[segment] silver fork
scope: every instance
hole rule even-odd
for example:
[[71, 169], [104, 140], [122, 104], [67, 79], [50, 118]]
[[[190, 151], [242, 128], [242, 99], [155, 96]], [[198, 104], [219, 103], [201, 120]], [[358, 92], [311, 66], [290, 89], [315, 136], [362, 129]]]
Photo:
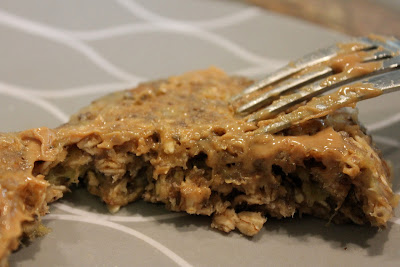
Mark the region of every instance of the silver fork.
[[[237, 114], [247, 115], [246, 120], [256, 122], [262, 121], [262, 126], [256, 131], [266, 133], [274, 133], [286, 129], [307, 119], [325, 116], [327, 111], [350, 105], [357, 101], [377, 96], [381, 93], [387, 93], [400, 90], [400, 41], [396, 39], [378, 36], [371, 36], [354, 39], [318, 50], [299, 59], [268, 75], [263, 79], [253, 84], [230, 100], [233, 105]], [[342, 94], [338, 101], [316, 106], [319, 111], [315, 114], [293, 111], [287, 114], [282, 112], [300, 103], [308, 101], [332, 89], [344, 90], [350, 86], [373, 88], [380, 93], [373, 93], [367, 90], [349, 91], [349, 95]], [[355, 56], [358, 52], [359, 66], [375, 66], [369, 71], [348, 75], [337, 73], [334, 67], [328, 64], [345, 57]], [[262, 89], [266, 92], [259, 93]], [[252, 98], [253, 94], [258, 96]]]

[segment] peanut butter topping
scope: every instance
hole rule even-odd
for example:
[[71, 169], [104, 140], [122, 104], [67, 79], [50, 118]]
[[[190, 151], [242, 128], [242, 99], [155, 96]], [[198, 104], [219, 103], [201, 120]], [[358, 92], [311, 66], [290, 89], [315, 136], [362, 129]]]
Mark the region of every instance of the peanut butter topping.
[[[258, 134], [256, 130], [263, 124], [250, 123], [235, 115], [228, 100], [251, 83], [247, 79], [228, 76], [220, 70], [213, 68], [203, 71], [193, 72], [163, 80], [140, 85], [135, 89], [120, 92], [101, 98], [71, 117], [70, 122], [55, 129], [40, 128], [17, 133], [0, 135], [0, 188], [2, 193], [0, 197], [0, 259], [18, 247], [18, 239], [25, 230], [23, 226], [36, 221], [47, 212], [47, 204], [61, 197], [71, 184], [83, 184], [91, 194], [99, 196], [113, 212], [139, 198], [152, 202], [162, 202], [169, 210], [213, 216], [212, 226], [226, 232], [237, 229], [246, 235], [255, 235], [269, 217], [283, 218], [301, 214], [310, 214], [337, 222], [351, 222], [382, 227], [391, 216], [398, 199], [392, 192], [390, 171], [371, 142], [370, 138], [361, 131], [352, 111], [340, 109], [342, 100], [348, 98], [355, 101], [365, 93], [376, 94], [375, 90], [354, 86], [299, 107], [297, 111], [308, 117], [290, 128], [273, 134]], [[339, 61], [337, 68], [348, 68]], [[278, 118], [284, 120], [284, 113]]]

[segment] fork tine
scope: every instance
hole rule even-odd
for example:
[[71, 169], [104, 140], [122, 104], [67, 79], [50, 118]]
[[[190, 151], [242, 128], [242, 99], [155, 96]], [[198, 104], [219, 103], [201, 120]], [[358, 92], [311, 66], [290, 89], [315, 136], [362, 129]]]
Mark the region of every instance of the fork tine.
[[363, 60], [364, 62], [368, 61], [372, 61], [382, 59], [388, 58], [394, 56], [392, 51], [384, 50], [380, 51], [378, 51], [375, 53], [371, 55], [364, 58]]
[[388, 45], [392, 47], [392, 49], [395, 49], [400, 50], [400, 40], [395, 39], [391, 39], [387, 41]]
[[301, 76], [288, 79], [286, 82], [279, 86], [262, 94], [262, 95], [257, 98], [252, 100], [241, 106], [237, 108], [236, 112], [240, 114], [246, 114], [254, 111], [272, 102], [275, 98], [284, 93], [291, 91], [304, 85], [314, 80], [323, 78], [328, 74], [332, 74], [332, 68], [328, 67], [324, 67], [315, 71], [309, 72]]
[[[328, 75], [334, 73], [331, 67], [326, 66], [316, 71], [308, 72], [302, 76], [296, 77], [291, 78], [282, 84], [264, 93], [260, 96], [248, 102], [237, 108], [236, 112], [240, 114], [247, 114], [257, 110], [262, 107], [267, 105], [284, 93], [298, 88], [306, 84], [310, 84], [314, 80], [321, 79]], [[379, 60], [388, 58], [393, 56], [393, 52], [386, 50], [379, 50], [377, 51], [373, 50], [363, 57], [362, 62], [367, 62]], [[275, 111], [271, 113], [266, 110], [264, 112], [253, 114], [249, 119], [249, 121], [253, 121], [260, 117], [265, 119], [266, 114], [271, 114], [268, 117], [276, 114], [275, 109], [280, 112], [282, 107], [277, 107], [278, 104], [274, 104], [276, 105], [269, 108]], [[318, 86], [316, 85], [311, 89], [312, 91], [316, 90], [316, 94], [320, 94], [319, 90], [322, 90], [322, 85]], [[310, 96], [309, 92], [301, 92], [306, 95], [304, 97]], [[341, 81], [334, 81], [329, 85], [334, 85], [336, 83]], [[281, 101], [280, 104], [284, 104]], [[327, 88], [328, 91], [330, 88]]]
[[284, 78], [294, 74], [298, 72], [302, 69], [308, 66], [314, 65], [324, 61], [328, 60], [336, 55], [339, 50], [339, 47], [335, 45], [319, 50], [291, 63], [290, 63], [284, 67], [266, 76], [266, 77], [250, 86], [243, 91], [232, 98], [231, 101], [234, 101], [248, 94], [255, 92]]
[[[384, 73], [379, 75], [373, 76], [369, 78], [362, 81], [362, 83], [367, 84], [371, 84], [373, 88], [380, 89], [383, 93], [387, 93], [400, 90], [400, 69], [396, 70], [388, 73]], [[400, 60], [398, 60], [398, 64], [397, 67], [399, 67], [400, 65]]]
[[[313, 108], [308, 108], [301, 112], [294, 112], [286, 114], [278, 118], [273, 119], [268, 122], [262, 127], [255, 131], [258, 133], [275, 133], [290, 127], [291, 126], [303, 122], [307, 119], [313, 119], [325, 116], [327, 112], [351, 105], [358, 101], [375, 97], [383, 93], [387, 93], [395, 91], [400, 91], [400, 68], [387, 73], [381, 73], [354, 83], [342, 86], [339, 90], [349, 88], [353, 85], [356, 88], [360, 88], [367, 86], [367, 90], [354, 91], [350, 93], [345, 92], [340, 95], [340, 99], [337, 101], [325, 101], [323, 105], [313, 105]], [[323, 97], [329, 98], [329, 95]]]
[[247, 120], [249, 122], [253, 122], [268, 119], [293, 106], [307, 99], [323, 93], [328, 90], [329, 87], [321, 86], [321, 82], [317, 81], [310, 86], [306, 88], [304, 88], [298, 92], [288, 96], [280, 99], [263, 109], [257, 112], [250, 115]]
[[[250, 86], [240, 93], [231, 98], [231, 102], [235, 101], [244, 96], [253, 92], [257, 91], [282, 79], [289, 76], [294, 74], [305, 68], [322, 62], [330, 59], [336, 55], [342, 48], [338, 45], [333, 45], [328, 47], [320, 49], [301, 58], [295, 61], [290, 63], [284, 67], [268, 75], [263, 79], [257, 82]], [[360, 38], [352, 39], [347, 42], [342, 42], [341, 45], [355, 43], [356, 43], [362, 46], [354, 49], [362, 50], [371, 48], [375, 46], [370, 39], [365, 37]]]
[[[248, 117], [247, 121], [251, 122], [268, 119], [289, 108], [305, 100], [321, 94], [341, 85], [352, 81], [348, 79], [340, 80], [327, 86], [323, 85], [320, 81], [315, 82], [310, 86], [301, 88], [298, 92], [288, 96], [281, 98], [265, 108], [253, 114]], [[384, 60], [381, 66], [375, 70], [369, 75], [373, 75], [386, 70], [400, 67], [400, 55], [392, 58]], [[351, 79], [355, 81], [358, 77], [357, 76]]]
[[375, 45], [378, 46], [385, 48], [387, 50], [393, 51], [397, 51], [397, 53], [399, 53], [400, 47], [400, 41], [395, 38], [384, 38], [384, 40], [380, 40], [383, 38], [375, 38], [371, 37], [373, 38], [369, 38], [370, 42]]

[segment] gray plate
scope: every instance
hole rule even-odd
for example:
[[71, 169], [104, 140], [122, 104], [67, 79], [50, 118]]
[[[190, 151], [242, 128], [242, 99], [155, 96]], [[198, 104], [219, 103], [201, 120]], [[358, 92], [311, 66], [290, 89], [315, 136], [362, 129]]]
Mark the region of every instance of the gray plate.
[[[1, 131], [13, 131], [42, 126], [53, 127], [67, 120], [68, 116], [94, 99], [109, 92], [130, 87], [143, 80], [149, 80], [215, 65], [230, 73], [259, 77], [292, 59], [305, 53], [343, 39], [342, 35], [296, 20], [280, 16], [234, 1], [175, 0], [57, 1], [52, 0], [26, 1], [2, 0], [0, 6], [0, 105]], [[210, 218], [166, 212], [162, 206], [138, 202], [124, 208], [112, 217], [98, 199], [79, 189], [51, 207], [51, 214], [44, 218], [44, 224], [53, 229], [51, 233], [22, 248], [10, 257], [11, 266], [136, 266], [156, 265], [171, 266], [181, 265], [210, 266], [254, 265], [311, 266], [353, 266], [400, 265], [400, 221], [394, 218], [385, 231], [351, 225], [333, 225], [326, 227], [325, 222], [312, 218], [279, 220], [269, 220], [257, 237], [247, 238], [237, 233], [225, 234], [210, 229]], [[400, 94], [396, 93], [364, 102], [359, 105], [361, 120], [371, 131], [386, 157], [394, 163], [395, 176], [394, 189], [399, 192], [400, 133]]]

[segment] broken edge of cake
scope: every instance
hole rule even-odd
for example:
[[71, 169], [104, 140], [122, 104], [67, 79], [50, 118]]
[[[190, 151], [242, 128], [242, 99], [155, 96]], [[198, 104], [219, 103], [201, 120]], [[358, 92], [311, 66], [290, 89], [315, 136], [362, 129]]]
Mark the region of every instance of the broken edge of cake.
[[71, 184], [83, 183], [90, 193], [100, 197], [112, 212], [140, 198], [150, 202], [164, 203], [168, 210], [213, 216], [211, 226], [227, 233], [235, 229], [252, 237], [260, 230], [268, 217], [282, 218], [305, 214], [309, 214], [335, 222], [348, 222], [383, 227], [393, 214], [399, 198], [391, 190], [391, 171], [379, 152], [358, 123], [356, 110], [341, 109], [321, 118], [310, 120], [275, 134], [254, 134], [255, 125], [235, 116], [228, 102], [229, 98], [250, 84], [246, 78], [230, 77], [216, 68], [212, 68], [141, 85], [134, 89], [115, 93], [99, 99], [73, 116], [69, 122], [55, 129], [39, 128], [16, 133], [0, 134], [1, 165], [0, 170], [0, 219], [0, 257], [4, 262], [8, 254], [18, 247], [21, 236], [36, 236], [41, 215], [48, 213], [47, 204], [61, 198]]

